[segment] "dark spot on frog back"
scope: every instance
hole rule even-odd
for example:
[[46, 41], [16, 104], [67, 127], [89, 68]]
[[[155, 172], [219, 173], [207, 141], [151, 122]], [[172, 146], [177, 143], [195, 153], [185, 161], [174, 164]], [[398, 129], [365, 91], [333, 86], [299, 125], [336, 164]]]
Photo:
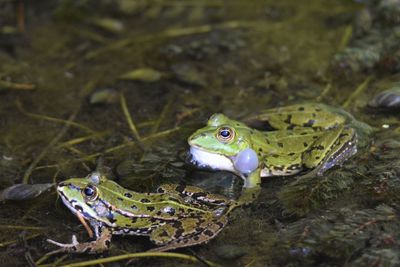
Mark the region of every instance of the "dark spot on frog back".
[[321, 150], [321, 151], [325, 149], [326, 148], [322, 145], [317, 145], [315, 146], [314, 146], [310, 149], [315, 150]]
[[169, 236], [168, 232], [164, 230], [165, 231], [162, 231], [159, 235], [159, 237], [168, 237]]
[[310, 119], [310, 120], [302, 125], [305, 127], [312, 127], [314, 125], [315, 121], [316, 120]]
[[220, 227], [218, 228], [223, 228], [225, 224], [223, 222], [217, 221], [216, 224]]
[[151, 206], [150, 206], [146, 208], [148, 209], [147, 210], [151, 212], [155, 210], [155, 207]]
[[284, 121], [285, 123], [290, 124], [291, 124], [292, 115], [288, 115], [286, 119]]
[[185, 231], [181, 228], [179, 228], [176, 230], [175, 237], [176, 238], [177, 238], [181, 237], [184, 232]]
[[161, 187], [160, 186], [157, 190], [157, 193], [165, 193], [165, 190]]
[[150, 200], [145, 198], [139, 200], [141, 201], [139, 202], [144, 203], [150, 203]]
[[132, 198], [132, 194], [128, 192], [127, 192], [123, 194], [125, 195], [124, 196], [128, 198]]
[[214, 231], [213, 233], [212, 231], [207, 229], [207, 231], [206, 229], [203, 233], [207, 236], [212, 237], [214, 235]]
[[179, 185], [175, 188], [175, 192], [176, 191], [180, 193], [184, 192], [186, 188], [186, 186], [181, 184]]

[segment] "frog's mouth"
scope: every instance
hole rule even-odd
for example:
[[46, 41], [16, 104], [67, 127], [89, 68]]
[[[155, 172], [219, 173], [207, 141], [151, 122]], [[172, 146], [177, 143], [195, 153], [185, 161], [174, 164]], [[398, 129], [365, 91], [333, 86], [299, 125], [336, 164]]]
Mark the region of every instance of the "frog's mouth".
[[233, 158], [216, 153], [209, 152], [193, 146], [191, 146], [190, 149], [190, 163], [191, 163], [199, 167], [206, 168], [210, 168], [214, 170], [224, 170], [234, 172], [236, 172], [233, 161]]
[[59, 195], [65, 206], [74, 214], [80, 213], [86, 220], [93, 218], [93, 216], [92, 216], [83, 210], [82, 206], [77, 203], [79, 202], [71, 198], [71, 200], [64, 194], [63, 189], [64, 184], [60, 185], [59, 185], [57, 189]]

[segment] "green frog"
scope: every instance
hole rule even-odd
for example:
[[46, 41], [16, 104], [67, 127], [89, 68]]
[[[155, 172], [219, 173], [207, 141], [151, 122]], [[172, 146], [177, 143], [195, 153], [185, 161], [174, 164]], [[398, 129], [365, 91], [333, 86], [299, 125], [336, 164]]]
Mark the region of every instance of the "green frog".
[[[72, 244], [59, 243], [52, 240], [47, 240], [61, 248], [48, 254], [53, 254], [61, 252], [84, 253], [99, 253], [109, 248], [112, 235], [134, 235], [149, 236], [151, 241], [159, 246], [151, 250], [160, 252], [207, 242], [216, 236], [227, 223], [226, 209], [229, 205], [230, 200], [222, 196], [215, 195], [193, 186], [188, 186], [167, 184], [159, 187], [156, 193], [139, 193], [124, 188], [97, 172], [93, 172], [87, 178], [72, 178], [58, 184], [57, 191], [64, 204], [76, 215], [87, 228], [90, 237], [93, 228], [96, 240], [89, 242], [79, 243], [74, 235], [72, 239]], [[91, 228], [87, 225], [86, 221], [90, 224]]]
[[229, 118], [222, 114], [215, 114], [210, 117], [206, 126], [198, 130], [188, 138], [192, 163], [199, 166], [211, 168], [217, 170], [227, 170], [235, 173], [243, 178], [245, 188], [258, 188], [262, 177], [275, 176], [290, 176], [306, 170], [316, 170], [316, 175], [321, 175], [327, 170], [336, 165], [340, 165], [347, 159], [357, 152], [357, 135], [353, 128], [346, 126], [346, 117], [342, 114], [323, 104], [305, 104], [303, 105], [295, 105], [271, 109], [251, 118], [249, 120], [261, 122], [273, 130], [265, 131], [260, 131], [249, 127], [243, 123]]

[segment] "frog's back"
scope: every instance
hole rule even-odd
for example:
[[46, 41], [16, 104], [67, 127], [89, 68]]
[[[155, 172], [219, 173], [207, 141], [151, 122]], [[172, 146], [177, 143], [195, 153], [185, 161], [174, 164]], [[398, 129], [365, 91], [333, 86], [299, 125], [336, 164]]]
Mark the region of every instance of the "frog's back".
[[250, 117], [247, 120], [250, 124], [255, 121], [261, 121], [268, 122], [269, 126], [275, 129], [293, 129], [297, 127], [308, 127], [320, 129], [328, 129], [345, 123], [346, 119], [345, 117], [332, 111], [328, 106], [318, 103], [309, 103], [307, 104], [299, 104], [288, 106], [269, 109], [262, 111], [258, 115]]

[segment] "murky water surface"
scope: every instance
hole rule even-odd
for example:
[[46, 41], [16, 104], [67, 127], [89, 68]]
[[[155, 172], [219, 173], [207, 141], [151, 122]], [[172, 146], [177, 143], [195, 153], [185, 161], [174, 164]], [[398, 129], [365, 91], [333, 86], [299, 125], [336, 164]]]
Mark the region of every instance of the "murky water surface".
[[[193, 184], [231, 197], [237, 197], [242, 181], [231, 173], [199, 171], [185, 163], [188, 136], [204, 124], [212, 113], [221, 112], [233, 118], [240, 119], [266, 108], [304, 102], [320, 102], [343, 108], [375, 129], [375, 134], [360, 141], [367, 146], [340, 168], [336, 168], [317, 178], [303, 179], [297, 177], [271, 178], [263, 180], [261, 196], [251, 205], [239, 208], [230, 215], [230, 222], [220, 234], [209, 243], [178, 251], [218, 264], [233, 266], [340, 266], [345, 264], [360, 266], [399, 266], [399, 226], [400, 160], [398, 156], [400, 128], [398, 111], [367, 108], [367, 104], [376, 93], [393, 87], [398, 79], [400, 42], [396, 26], [400, 5], [389, 1], [289, 1], [128, 1], [39, 1], [5, 0], [0, 6], [0, 190], [19, 183], [37, 184], [55, 183], [71, 177], [83, 177], [95, 169], [100, 157], [109, 176], [125, 187], [142, 192], [149, 192], [165, 182]], [[56, 247], [46, 242], [47, 237], [67, 243], [73, 233], [82, 241], [88, 238], [84, 228], [61, 202], [52, 188], [34, 199], [25, 201], [6, 201], [0, 205], [0, 261], [8, 266], [28, 266]], [[146, 237], [115, 237], [108, 256], [144, 251], [154, 247]], [[185, 266], [191, 262], [175, 259], [147, 258], [134, 262], [139, 266]], [[57, 263], [62, 265], [101, 257], [86, 255], [57, 256], [50, 258], [41, 264]]]

